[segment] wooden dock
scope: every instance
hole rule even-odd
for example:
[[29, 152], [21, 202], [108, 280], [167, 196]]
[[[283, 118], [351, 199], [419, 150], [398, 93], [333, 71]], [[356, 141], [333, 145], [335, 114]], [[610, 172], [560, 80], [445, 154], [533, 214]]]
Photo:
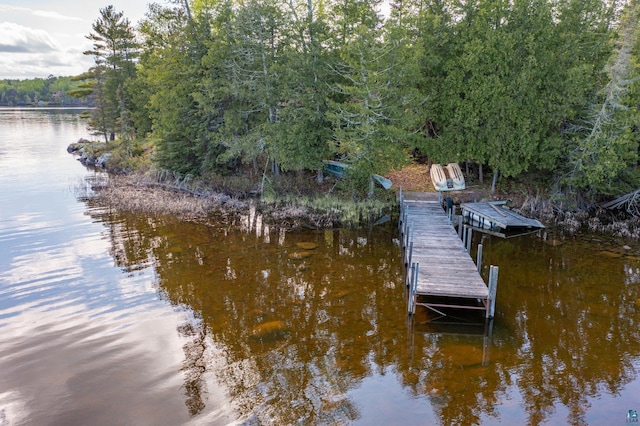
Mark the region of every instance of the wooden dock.
[[[443, 316], [447, 315], [447, 308], [460, 309], [482, 310], [486, 312], [486, 318], [493, 318], [495, 307], [495, 295], [497, 284], [498, 268], [492, 265], [490, 269], [489, 286], [486, 285], [479, 272], [481, 268], [475, 264], [470, 255], [472, 231], [470, 228], [456, 231], [453, 225], [456, 221], [452, 211], [445, 212], [440, 201], [437, 193], [400, 193], [401, 213], [399, 223], [408, 291], [408, 313], [414, 314], [417, 305], [423, 306]], [[477, 265], [481, 265], [482, 245], [478, 249]]]

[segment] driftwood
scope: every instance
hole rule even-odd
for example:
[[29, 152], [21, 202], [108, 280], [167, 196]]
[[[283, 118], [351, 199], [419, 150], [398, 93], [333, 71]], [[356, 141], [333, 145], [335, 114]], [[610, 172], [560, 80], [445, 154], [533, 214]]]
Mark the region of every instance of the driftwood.
[[629, 214], [635, 217], [640, 217], [640, 189], [626, 194], [616, 199], [601, 205], [602, 208], [611, 209], [609, 210], [623, 209]]

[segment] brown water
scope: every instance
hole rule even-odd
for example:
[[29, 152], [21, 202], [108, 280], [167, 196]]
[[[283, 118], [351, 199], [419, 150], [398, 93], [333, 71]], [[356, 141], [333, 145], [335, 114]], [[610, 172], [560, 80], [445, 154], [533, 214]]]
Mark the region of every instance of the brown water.
[[138, 424], [142, 425], [307, 424], [507, 424], [624, 424], [628, 410], [640, 410], [640, 293], [640, 244], [590, 234], [570, 239], [548, 232], [506, 240], [483, 238], [485, 264], [500, 265], [497, 316], [490, 331], [481, 326], [434, 327], [420, 308], [413, 321], [407, 321], [400, 253], [393, 224], [356, 231], [345, 230], [288, 232], [266, 226], [254, 215], [215, 226], [179, 222], [169, 218], [128, 215], [95, 207], [80, 189], [82, 180], [101, 177], [85, 169], [64, 151], [67, 144], [87, 134], [76, 111], [0, 111], [0, 425], [29, 424]]

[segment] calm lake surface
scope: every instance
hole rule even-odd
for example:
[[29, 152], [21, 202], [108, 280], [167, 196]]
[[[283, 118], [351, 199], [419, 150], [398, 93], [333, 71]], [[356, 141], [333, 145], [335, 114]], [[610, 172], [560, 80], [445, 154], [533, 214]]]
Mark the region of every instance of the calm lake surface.
[[[78, 110], [0, 110], [0, 425], [143, 425], [310, 424], [317, 425], [587, 424], [598, 425], [625, 424], [630, 409], [640, 411], [640, 244], [597, 235], [566, 238], [550, 231], [513, 239], [483, 238], [485, 264], [500, 265], [496, 318], [489, 335], [483, 327], [437, 327], [426, 323], [427, 315], [420, 307], [413, 322], [407, 322], [403, 275], [394, 223], [358, 231], [347, 230], [286, 232], [265, 226], [255, 214], [213, 227], [158, 217], [123, 214], [95, 206], [85, 187], [102, 176], [85, 168], [65, 151], [68, 144], [88, 135]], [[474, 234], [474, 245], [483, 237]]]

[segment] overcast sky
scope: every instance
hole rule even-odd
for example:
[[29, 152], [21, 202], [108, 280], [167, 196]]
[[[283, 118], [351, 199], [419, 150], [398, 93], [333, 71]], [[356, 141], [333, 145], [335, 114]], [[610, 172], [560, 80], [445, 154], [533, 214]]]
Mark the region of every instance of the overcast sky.
[[[92, 44], [84, 37], [92, 32], [91, 26], [99, 16], [99, 10], [111, 4], [135, 25], [144, 17], [149, 0], [0, 0], [0, 79], [23, 79], [39, 77], [77, 75], [87, 70], [93, 63], [93, 59], [81, 53], [90, 48]], [[163, 4], [162, 0], [155, 2]]]

